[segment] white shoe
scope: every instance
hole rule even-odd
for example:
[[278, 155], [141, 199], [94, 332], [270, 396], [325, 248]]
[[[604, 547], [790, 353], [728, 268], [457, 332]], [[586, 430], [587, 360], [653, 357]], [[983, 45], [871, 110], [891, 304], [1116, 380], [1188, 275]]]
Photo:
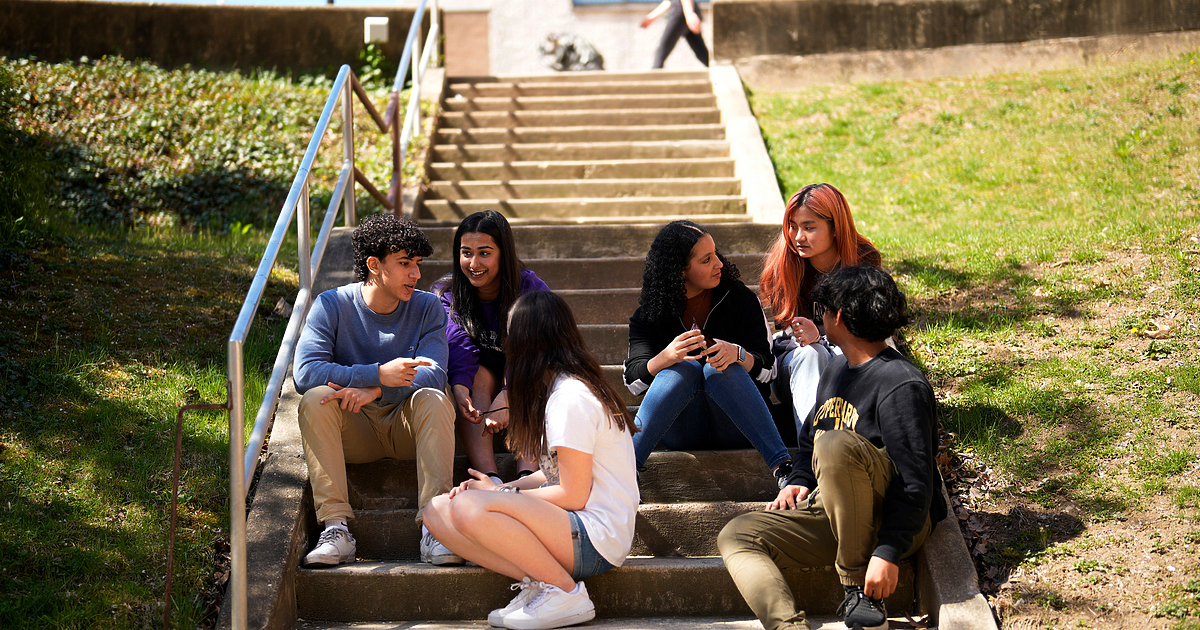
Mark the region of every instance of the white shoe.
[[465, 564], [465, 560], [460, 556], [451, 551], [439, 542], [429, 531], [425, 526], [422, 526], [422, 538], [420, 544], [420, 558], [422, 562], [432, 564], [436, 566], [451, 565], [461, 565]]
[[514, 630], [544, 630], [568, 626], [592, 620], [595, 616], [595, 610], [583, 582], [577, 582], [577, 589], [571, 594], [551, 584], [541, 583], [543, 589], [520, 610], [505, 616], [503, 620], [505, 627]]
[[532, 581], [529, 577], [525, 577], [522, 581], [511, 585], [510, 589], [520, 591], [510, 602], [507, 606], [491, 611], [488, 616], [488, 621], [491, 626], [498, 627], [504, 627], [504, 617], [520, 610], [542, 590], [541, 582]]
[[320, 534], [317, 545], [304, 559], [304, 565], [333, 566], [343, 563], [356, 561], [356, 541], [345, 526], [340, 524], [328, 527]]

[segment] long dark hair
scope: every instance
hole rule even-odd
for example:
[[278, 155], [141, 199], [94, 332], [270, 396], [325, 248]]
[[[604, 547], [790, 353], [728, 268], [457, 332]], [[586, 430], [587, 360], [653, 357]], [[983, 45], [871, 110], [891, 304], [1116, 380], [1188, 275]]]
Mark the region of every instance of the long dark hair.
[[[684, 311], [686, 291], [683, 273], [687, 268], [693, 247], [708, 232], [697, 224], [686, 220], [678, 220], [670, 223], [663, 227], [655, 238], [646, 257], [641, 291], [639, 301], [645, 320], [653, 322], [680, 317]], [[739, 279], [740, 273], [735, 265], [724, 257], [718, 249], [717, 256], [723, 265], [721, 281], [721, 287]]]
[[534, 291], [520, 297], [511, 309], [509, 333], [505, 346], [510, 423], [507, 434], [507, 445], [514, 454], [536, 461], [545, 451], [545, 407], [552, 379], [558, 374], [567, 374], [584, 382], [621, 428], [632, 435], [638, 431], [619, 394], [605, 379], [598, 361], [588, 349], [577, 326], [572, 311], [562, 298], [550, 291]]
[[478, 345], [485, 342], [484, 333], [488, 327], [478, 293], [463, 271], [459, 259], [463, 235], [471, 233], [479, 233], [489, 235], [498, 246], [500, 287], [496, 302], [496, 311], [499, 315], [499, 339], [502, 344], [507, 334], [507, 314], [518, 296], [524, 266], [517, 255], [511, 227], [503, 215], [493, 210], [485, 210], [468, 215], [460, 224], [454, 235], [452, 254], [454, 261], [448, 278], [442, 278], [433, 288], [433, 292], [439, 295], [448, 291], [452, 296], [454, 307], [452, 318]]

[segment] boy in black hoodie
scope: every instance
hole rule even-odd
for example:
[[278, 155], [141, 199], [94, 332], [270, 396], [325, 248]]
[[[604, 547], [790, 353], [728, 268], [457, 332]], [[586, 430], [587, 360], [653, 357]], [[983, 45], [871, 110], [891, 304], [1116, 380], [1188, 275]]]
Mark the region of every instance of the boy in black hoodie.
[[730, 521], [717, 540], [726, 565], [743, 596], [766, 629], [808, 630], [811, 626], [796, 604], [778, 566], [835, 566], [846, 594], [838, 613], [851, 629], [877, 630], [889, 627], [882, 601], [896, 589], [898, 577], [897, 561], [914, 553], [946, 513], [935, 462], [936, 446], [935, 404], [932, 388], [919, 370], [886, 344], [886, 339], [908, 322], [906, 299], [886, 272], [870, 267], [846, 267], [827, 274], [813, 291], [815, 317], [822, 317], [829, 340], [844, 350], [822, 372], [816, 403], [799, 434], [799, 452], [789, 481], [766, 511], [747, 514]]

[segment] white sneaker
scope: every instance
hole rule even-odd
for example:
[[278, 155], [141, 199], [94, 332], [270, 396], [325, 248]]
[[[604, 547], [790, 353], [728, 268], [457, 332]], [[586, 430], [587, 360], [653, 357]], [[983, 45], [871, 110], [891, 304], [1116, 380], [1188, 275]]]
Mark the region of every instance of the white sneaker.
[[595, 610], [583, 582], [577, 582], [577, 589], [571, 594], [551, 584], [540, 583], [543, 589], [520, 610], [507, 615], [503, 618], [504, 626], [512, 630], [544, 630], [568, 626], [592, 620], [595, 616]]
[[425, 526], [422, 526], [422, 538], [420, 544], [420, 558], [422, 562], [429, 563], [436, 566], [451, 565], [461, 565], [465, 564], [465, 560], [460, 556], [451, 551], [439, 542], [429, 531]]
[[532, 581], [527, 575], [522, 581], [511, 585], [510, 589], [520, 591], [510, 602], [507, 606], [491, 611], [488, 616], [488, 621], [491, 626], [498, 627], [504, 627], [504, 617], [521, 609], [542, 590], [541, 582]]
[[356, 541], [345, 526], [340, 524], [328, 527], [320, 534], [317, 545], [304, 559], [304, 565], [333, 566], [346, 562], [353, 562], [356, 558]]

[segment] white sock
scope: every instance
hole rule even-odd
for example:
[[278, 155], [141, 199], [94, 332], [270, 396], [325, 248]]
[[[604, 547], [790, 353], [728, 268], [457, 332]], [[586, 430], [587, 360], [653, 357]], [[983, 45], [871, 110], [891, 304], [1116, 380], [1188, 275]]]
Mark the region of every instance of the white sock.
[[573, 595], [578, 594], [580, 590], [580, 586], [582, 583], [582, 581], [576, 581], [575, 587], [570, 591], [567, 591], [567, 593]]
[[325, 529], [327, 530], [334, 527], [339, 526], [343, 528], [347, 528], [347, 521], [342, 518], [337, 519], [331, 519], [325, 522]]

